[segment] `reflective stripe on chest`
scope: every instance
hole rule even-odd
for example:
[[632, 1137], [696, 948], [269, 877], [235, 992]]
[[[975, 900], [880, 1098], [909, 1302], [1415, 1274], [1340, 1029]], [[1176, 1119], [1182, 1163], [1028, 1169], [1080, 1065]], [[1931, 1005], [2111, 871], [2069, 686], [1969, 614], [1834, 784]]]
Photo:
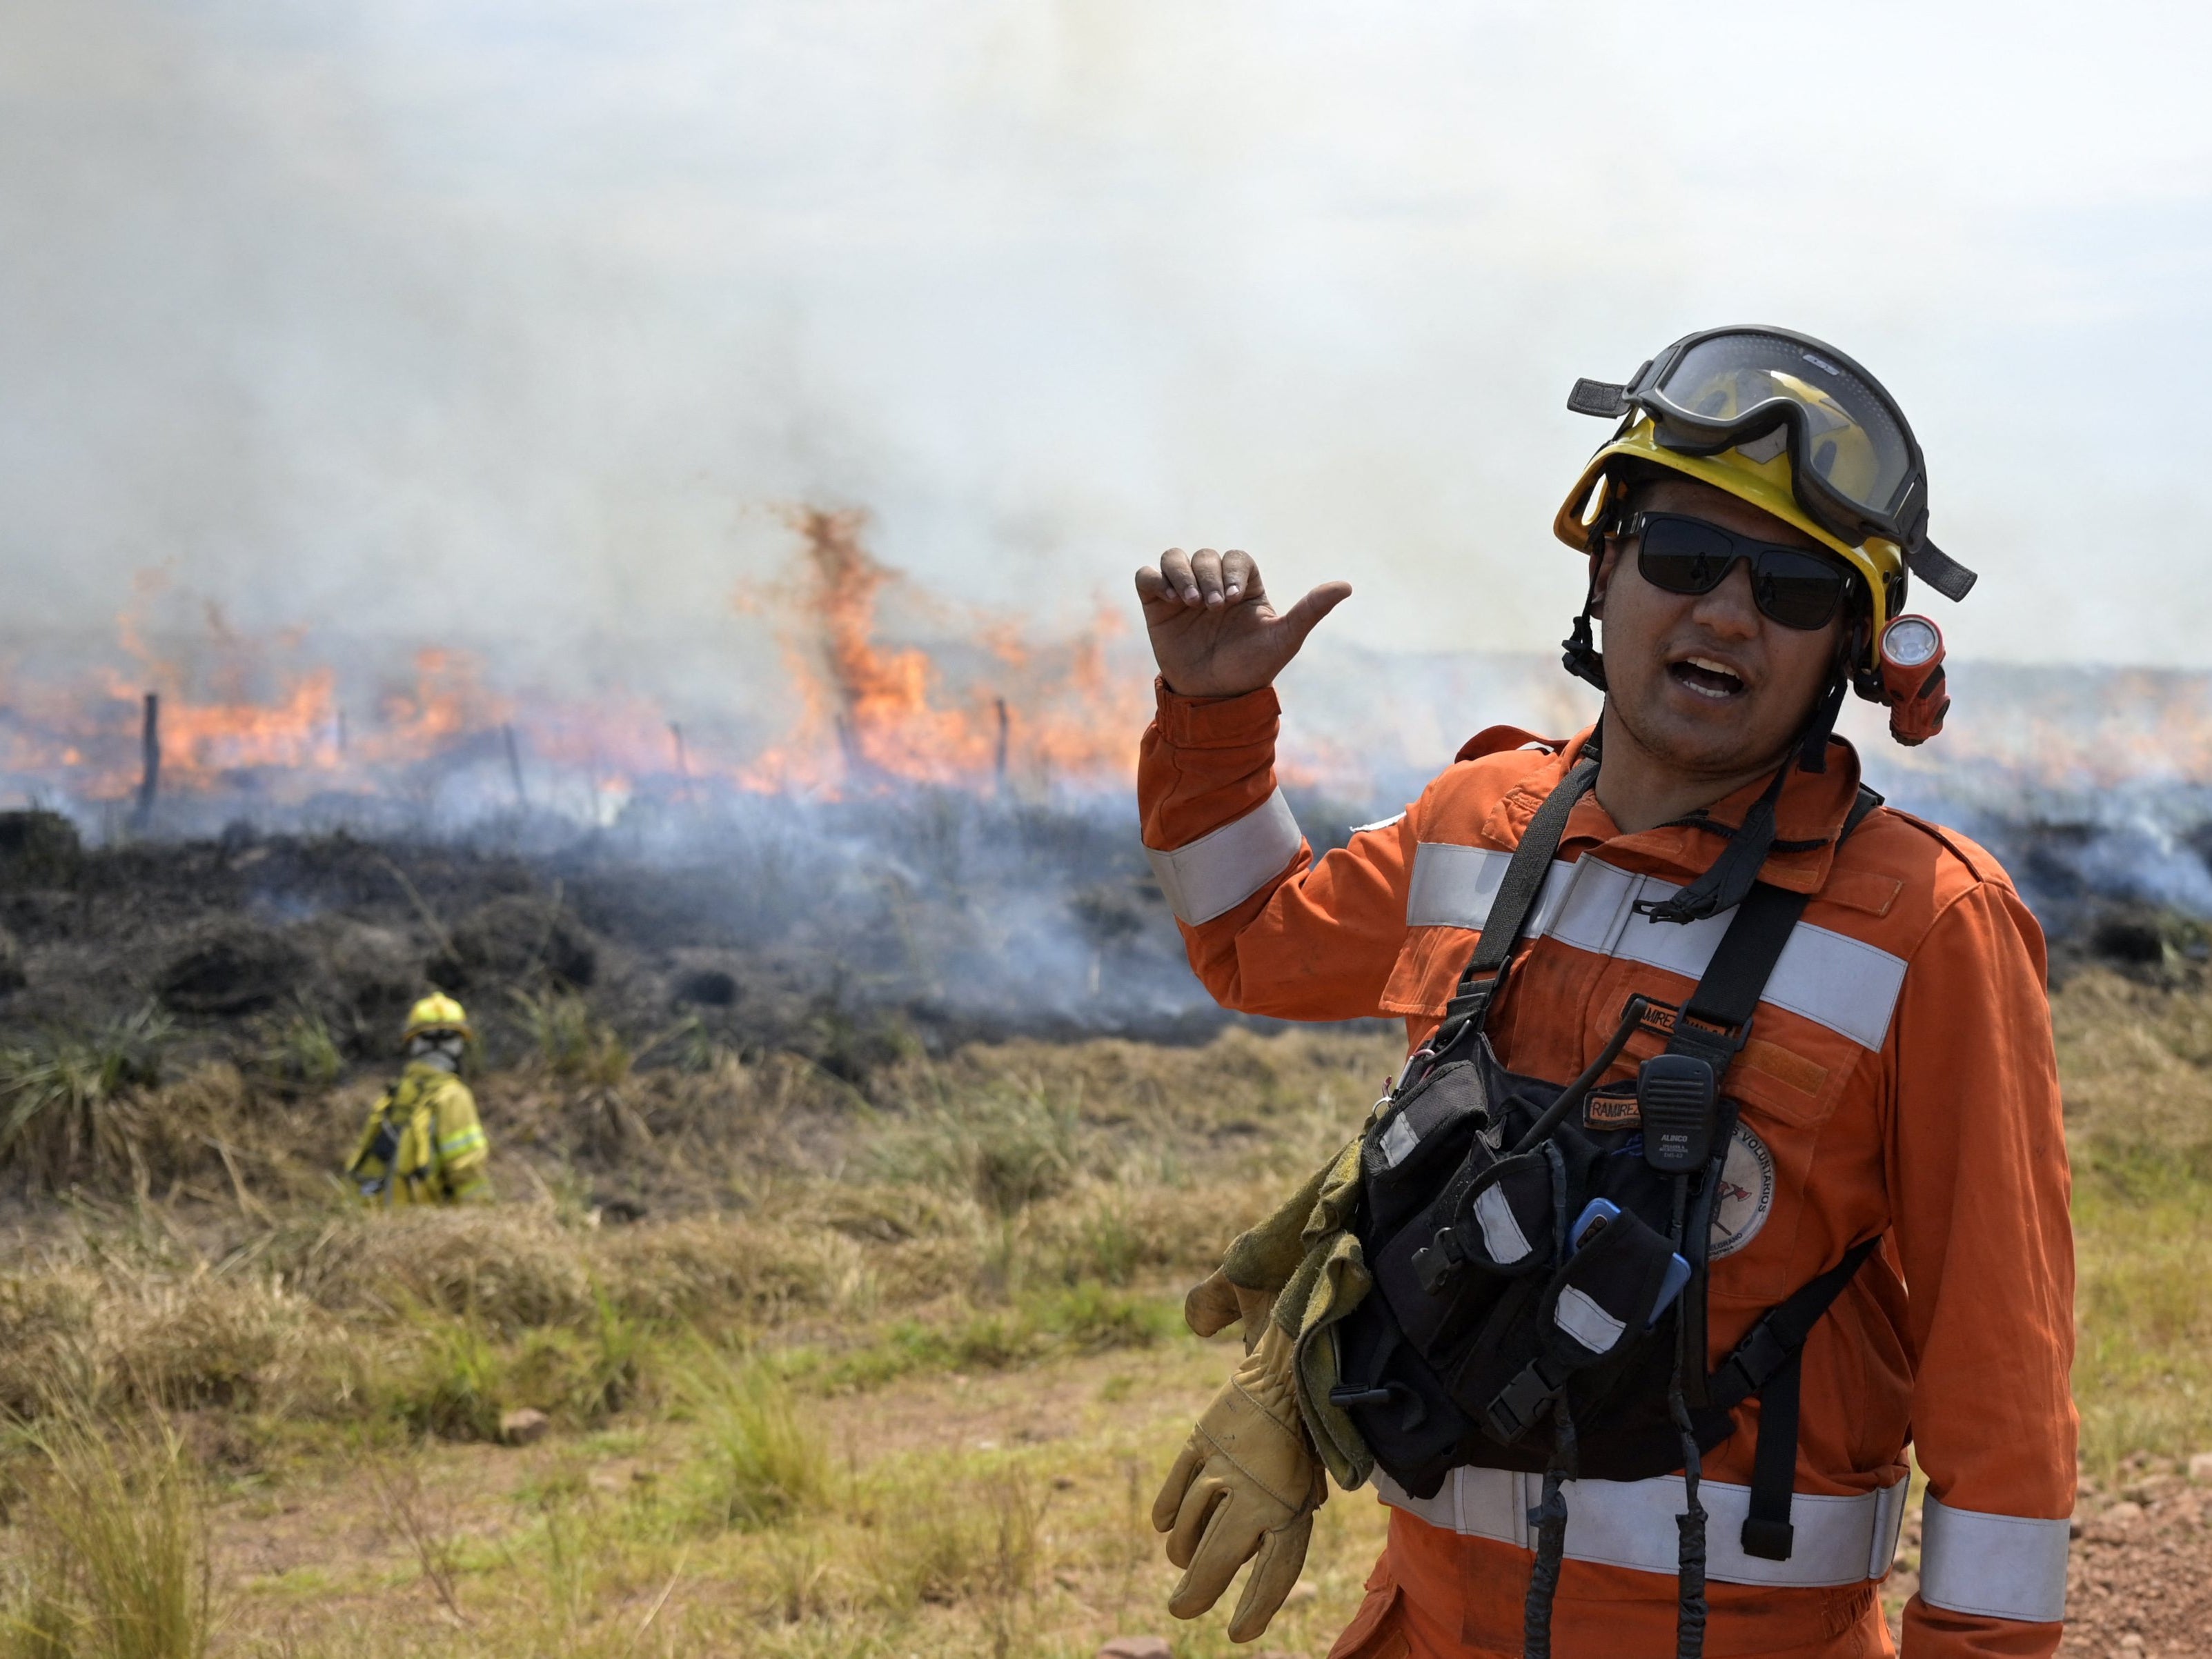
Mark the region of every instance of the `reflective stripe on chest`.
[[[1553, 863], [1525, 934], [1531, 940], [1544, 938], [1603, 957], [1638, 962], [1695, 980], [1703, 974], [1732, 920], [1733, 911], [1687, 925], [1652, 921], [1634, 907], [1673, 896], [1680, 887], [1589, 858]], [[1896, 956], [1832, 930], [1799, 922], [1765, 986], [1762, 1000], [1817, 1023], [1869, 1049], [1881, 1048], [1900, 991], [1907, 963]], [[1512, 855], [1503, 850], [1425, 842], [1418, 845], [1407, 898], [1407, 926], [1482, 928]]]

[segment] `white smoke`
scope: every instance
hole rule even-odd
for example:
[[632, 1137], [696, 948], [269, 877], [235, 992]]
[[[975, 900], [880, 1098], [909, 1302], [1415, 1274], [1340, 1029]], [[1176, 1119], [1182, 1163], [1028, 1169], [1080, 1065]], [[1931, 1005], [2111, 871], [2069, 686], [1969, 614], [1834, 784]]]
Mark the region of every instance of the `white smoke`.
[[1600, 433], [1559, 406], [1575, 374], [1620, 374], [1684, 328], [1758, 316], [1830, 335], [1892, 382], [1932, 454], [1938, 536], [1988, 576], [1953, 629], [1966, 655], [2203, 663], [2207, 597], [2185, 504], [2196, 447], [2172, 392], [2202, 377], [2209, 113], [2193, 82], [2212, 21], [2147, 3], [2024, 18], [2014, 7], [1705, 8], [1695, 24], [1645, 7], [921, 0], [913, 5], [607, 0], [297, 6], [269, 1], [15, 0], [0, 21], [0, 556], [16, 636], [104, 631], [135, 570], [159, 565], [251, 630], [297, 625], [485, 643], [583, 683], [757, 690], [763, 641], [727, 611], [730, 584], [792, 556], [769, 503], [801, 496], [876, 509], [883, 556], [941, 592], [1072, 622], [1167, 542], [1249, 544], [1284, 587], [1344, 574], [1361, 590], [1330, 629], [1367, 647], [1543, 649], [1573, 601], [1577, 573], [1546, 533], [1557, 493]]

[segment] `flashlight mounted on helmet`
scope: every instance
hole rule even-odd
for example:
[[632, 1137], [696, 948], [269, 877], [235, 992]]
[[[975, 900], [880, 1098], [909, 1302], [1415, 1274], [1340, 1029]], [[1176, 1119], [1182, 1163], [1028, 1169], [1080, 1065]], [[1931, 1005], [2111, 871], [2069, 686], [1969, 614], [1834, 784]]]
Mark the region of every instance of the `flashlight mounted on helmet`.
[[1881, 643], [1881, 700], [1889, 708], [1891, 736], [1902, 745], [1916, 746], [1940, 732], [1952, 702], [1946, 690], [1945, 648], [1940, 629], [1928, 617], [1909, 614], [1894, 618], [1884, 631]]

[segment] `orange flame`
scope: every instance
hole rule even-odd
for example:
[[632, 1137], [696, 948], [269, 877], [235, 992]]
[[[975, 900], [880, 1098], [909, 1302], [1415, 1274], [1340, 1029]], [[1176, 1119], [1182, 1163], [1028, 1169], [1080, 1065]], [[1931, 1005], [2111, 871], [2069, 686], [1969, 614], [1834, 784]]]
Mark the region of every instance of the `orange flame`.
[[[500, 690], [468, 653], [434, 646], [416, 653], [410, 678], [349, 702], [338, 669], [312, 659], [304, 629], [259, 641], [240, 635], [216, 607], [205, 607], [201, 645], [190, 651], [155, 649], [149, 610], [170, 590], [165, 571], [143, 573], [115, 628], [123, 665], [97, 670], [88, 687], [19, 676], [0, 686], [0, 768], [21, 794], [58, 792], [87, 803], [127, 801], [139, 787], [141, 692], [159, 695], [161, 793], [196, 796], [250, 785], [263, 799], [303, 799], [313, 792], [376, 792], [428, 763], [477, 763], [502, 787], [526, 792], [526, 773], [542, 778], [539, 805], [573, 799], [579, 784], [601, 815], [648, 783], [678, 795], [710, 783], [745, 790], [844, 793], [919, 784], [970, 788], [1127, 784], [1146, 711], [1142, 677], [1109, 672], [1105, 649], [1123, 625], [1105, 610], [1073, 641], [1044, 641], [1024, 620], [933, 606], [863, 546], [864, 513], [793, 509], [787, 516], [806, 555], [793, 587], [739, 593], [740, 610], [768, 612], [775, 627], [796, 709], [779, 737], [741, 748], [712, 726], [686, 735], [652, 699], [622, 690], [589, 698]], [[883, 640], [883, 611], [894, 604], [949, 637], [936, 651]]]
[[[357, 672], [315, 658], [305, 630], [245, 638], [211, 605], [192, 651], [155, 649], [149, 609], [171, 591], [165, 572], [143, 574], [116, 627], [120, 662], [72, 680], [0, 669], [0, 775], [18, 797], [122, 804], [139, 788], [141, 695], [159, 694], [162, 793], [192, 797], [244, 789], [276, 805], [325, 793], [430, 794], [458, 777], [488, 805], [515, 799], [605, 819], [640, 793], [687, 799], [708, 788], [841, 795], [920, 785], [1031, 794], [1057, 787], [1126, 788], [1148, 711], [1147, 684], [1120, 611], [1103, 606], [1071, 636], [1047, 635], [1033, 617], [932, 601], [867, 550], [865, 513], [794, 507], [785, 515], [805, 555], [791, 583], [739, 590], [736, 605], [774, 627], [792, 707], [773, 738], [739, 738], [750, 711], [683, 730], [653, 698], [620, 690], [587, 696], [492, 683], [482, 663], [453, 647], [425, 647], [395, 684], [363, 687]], [[1850, 726], [1882, 770], [1909, 774], [1986, 769], [2003, 783], [2072, 791], [2148, 780], [2212, 787], [2212, 677], [2178, 672], [2063, 671], [1978, 696], [1967, 673], [1950, 729], [1923, 750], [1897, 751], [1862, 705]], [[1283, 778], [1358, 794], [1379, 750], [1448, 749], [1459, 735], [1419, 710], [1376, 707], [1367, 724], [1311, 722], [1278, 766]], [[1555, 732], [1580, 723], [1563, 684]]]
[[[919, 647], [893, 647], [881, 642], [879, 608], [886, 596], [903, 593], [902, 578], [870, 556], [860, 540], [866, 514], [800, 508], [787, 516], [805, 543], [806, 571], [797, 589], [775, 595], [787, 616], [781, 644], [800, 710], [790, 733], [743, 770], [743, 781], [757, 787], [865, 788], [895, 782], [976, 787], [988, 784], [1117, 783], [1131, 775], [1146, 714], [1142, 681], [1109, 675], [1103, 643], [1121, 631], [1120, 617], [1102, 608], [1085, 634], [1067, 643], [1041, 649], [1029, 625], [1011, 617], [965, 616], [968, 635], [995, 665], [995, 672], [955, 694], [939, 662]], [[760, 593], [746, 588], [736, 600], [743, 611], [764, 609]]]

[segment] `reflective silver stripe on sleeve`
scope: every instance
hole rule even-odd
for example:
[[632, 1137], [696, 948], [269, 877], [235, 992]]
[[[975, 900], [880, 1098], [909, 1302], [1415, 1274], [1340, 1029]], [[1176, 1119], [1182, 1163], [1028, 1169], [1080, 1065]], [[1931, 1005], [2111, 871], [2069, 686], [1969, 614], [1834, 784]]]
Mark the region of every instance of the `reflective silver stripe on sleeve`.
[[[1699, 1484], [1707, 1512], [1708, 1577], [1721, 1583], [1806, 1588], [1842, 1586], [1881, 1578], [1889, 1571], [1903, 1516], [1906, 1484], [1902, 1477], [1892, 1486], [1854, 1497], [1796, 1493], [1792, 1500], [1793, 1547], [1790, 1560], [1778, 1563], [1743, 1553], [1739, 1539], [1749, 1510], [1749, 1487], [1707, 1480]], [[1565, 1487], [1570, 1514], [1564, 1553], [1568, 1558], [1673, 1577], [1677, 1571], [1680, 1538], [1675, 1519], [1686, 1509], [1684, 1483], [1679, 1474], [1633, 1482], [1569, 1481]], [[1527, 1517], [1541, 1496], [1542, 1475], [1464, 1467], [1454, 1470], [1434, 1498], [1416, 1500], [1378, 1470], [1374, 1480], [1382, 1500], [1447, 1530], [1533, 1550], [1535, 1540]]]
[[[1635, 910], [1637, 903], [1659, 902], [1680, 891], [1680, 886], [1586, 858], [1553, 864], [1528, 926], [1528, 938], [1548, 937], [1595, 954], [1636, 961], [1695, 980], [1703, 974], [1734, 915], [1732, 911], [1689, 924], [1656, 922]], [[1762, 1000], [1818, 1023], [1872, 1050], [1881, 1047], [1907, 968], [1904, 959], [1830, 929], [1799, 922], [1766, 985]], [[1407, 905], [1407, 925], [1480, 928], [1497, 895], [1511, 855], [1500, 850], [1423, 842], [1417, 849]]]
[[1299, 850], [1303, 837], [1279, 787], [1262, 804], [1245, 815], [1179, 848], [1167, 851], [1146, 848], [1146, 854], [1160, 886], [1178, 919], [1194, 927], [1228, 912], [1284, 872]]
[[1920, 1594], [1927, 1603], [1947, 1611], [2033, 1623], [2054, 1623], [2064, 1619], [2069, 1538], [2069, 1520], [2021, 1517], [1948, 1507], [1929, 1493], [1923, 1502]]

